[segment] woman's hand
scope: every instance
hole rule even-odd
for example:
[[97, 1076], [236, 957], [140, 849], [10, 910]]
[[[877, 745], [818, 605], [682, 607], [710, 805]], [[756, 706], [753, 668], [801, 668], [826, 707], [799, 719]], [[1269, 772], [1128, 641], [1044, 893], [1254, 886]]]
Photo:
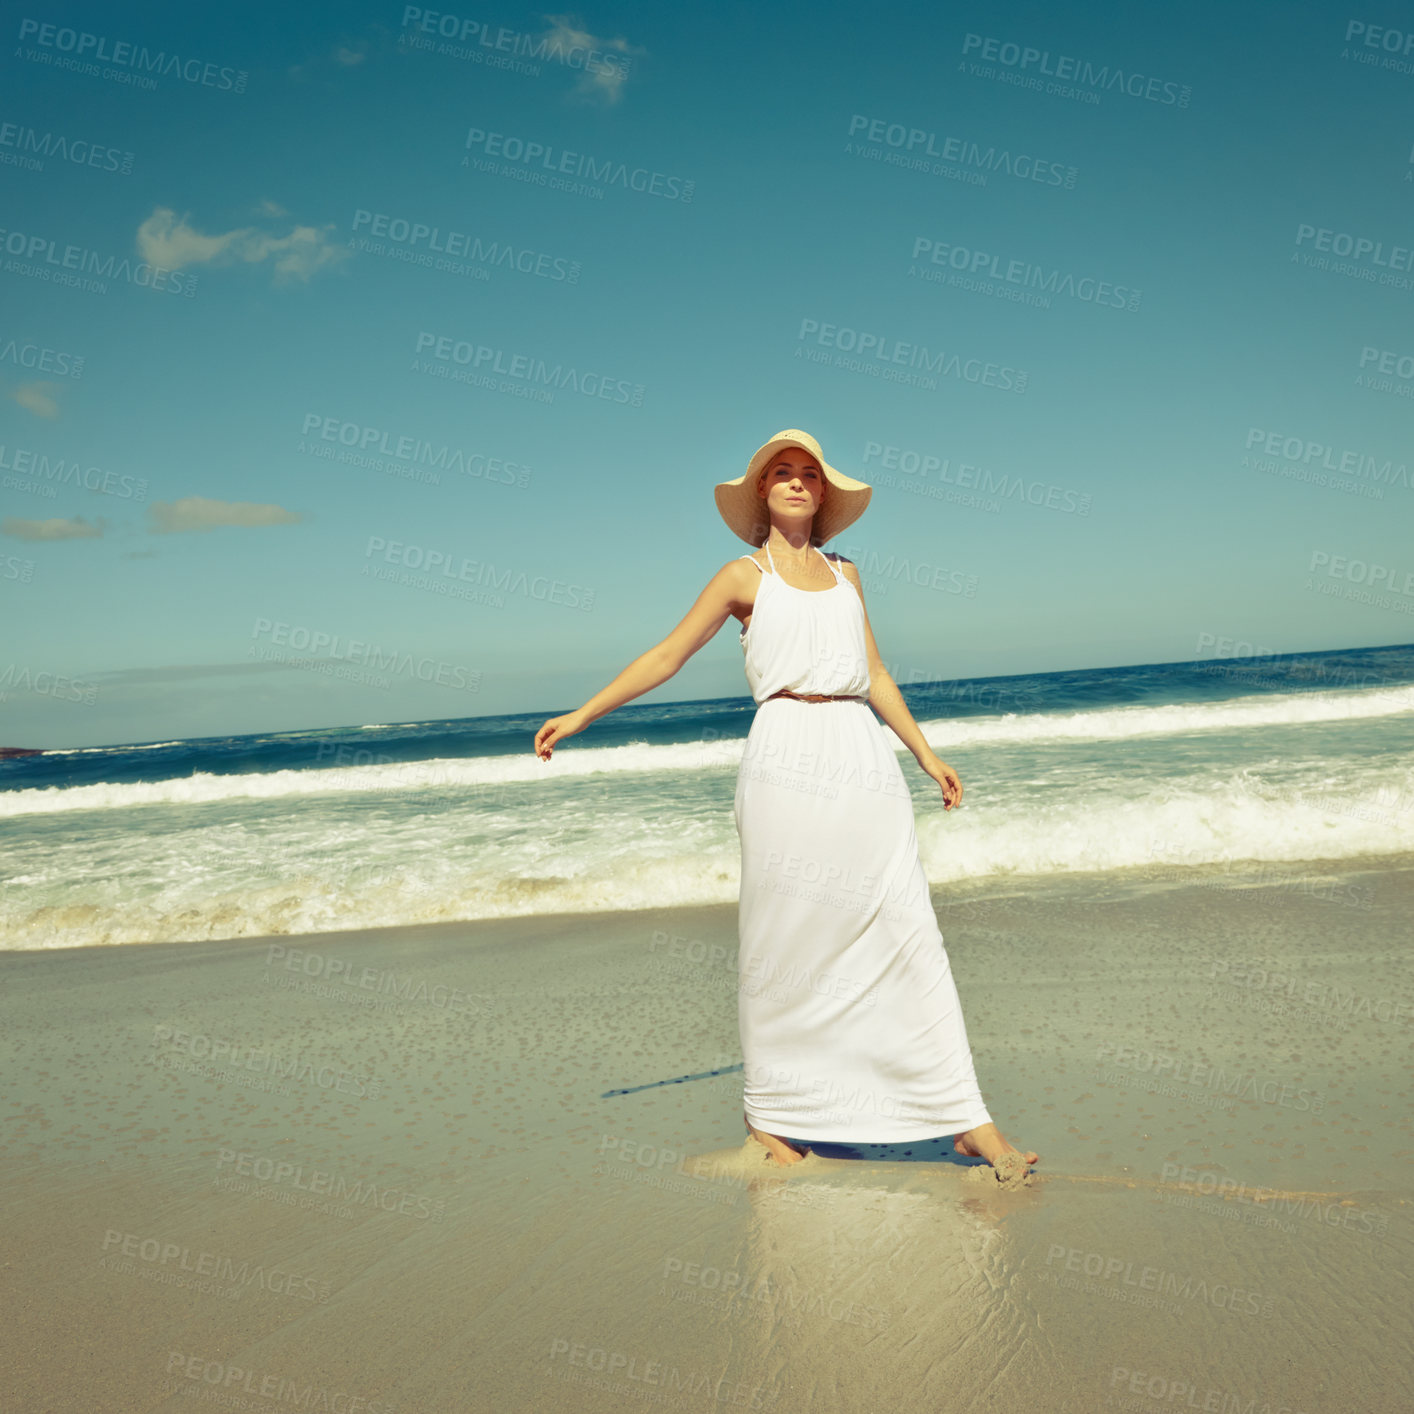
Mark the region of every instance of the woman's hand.
[[935, 756], [931, 761], [922, 764], [924, 771], [941, 785], [946, 811], [961, 803], [963, 790], [960, 780], [955, 771]]
[[584, 719], [581, 711], [577, 710], [568, 714], [547, 720], [536, 734], [534, 750], [541, 759], [547, 761], [551, 759], [553, 748], [561, 740], [582, 731], [588, 723]]

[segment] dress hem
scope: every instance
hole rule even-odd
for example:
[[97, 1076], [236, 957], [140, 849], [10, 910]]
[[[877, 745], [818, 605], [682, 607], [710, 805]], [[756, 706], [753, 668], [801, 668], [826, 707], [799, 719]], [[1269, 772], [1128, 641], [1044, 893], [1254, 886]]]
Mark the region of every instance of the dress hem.
[[929, 1129], [925, 1132], [916, 1130], [884, 1137], [853, 1134], [846, 1136], [795, 1132], [788, 1126], [777, 1127], [771, 1121], [763, 1121], [752, 1115], [749, 1109], [744, 1107], [746, 1116], [753, 1128], [784, 1140], [796, 1139], [809, 1143], [848, 1145], [853, 1144], [879, 1145], [918, 1142], [941, 1138], [950, 1138], [993, 1121], [985, 1108], [975, 1113], [971, 1122]]

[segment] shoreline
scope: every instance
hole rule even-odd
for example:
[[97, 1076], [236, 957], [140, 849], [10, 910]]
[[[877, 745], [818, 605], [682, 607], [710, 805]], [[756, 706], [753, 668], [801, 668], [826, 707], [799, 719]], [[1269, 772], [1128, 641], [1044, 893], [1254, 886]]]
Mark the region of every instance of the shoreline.
[[[1326, 878], [1359, 875], [1400, 874], [1414, 870], [1414, 852], [1344, 856], [1332, 859], [1207, 861], [1193, 864], [1146, 864], [1113, 869], [984, 876], [930, 885], [930, 897], [940, 918], [952, 908], [1092, 892], [1105, 897], [1144, 896], [1191, 888], [1244, 891], [1260, 889], [1302, 891], [1299, 886], [1313, 875]], [[713, 920], [738, 908], [737, 900], [700, 904], [667, 905], [655, 908], [520, 913], [496, 917], [202, 939], [180, 939], [0, 949], [0, 960], [21, 956], [118, 954], [127, 949], [259, 946], [297, 939], [330, 941], [398, 937], [427, 942], [472, 930], [480, 932], [518, 925], [529, 929], [601, 923], [606, 926], [663, 915], [702, 915]], [[1359, 907], [1359, 899], [1352, 896], [1347, 906]]]
[[[1388, 1356], [1414, 1336], [1398, 1275], [1414, 1263], [1414, 1195], [1403, 1106], [1414, 1026], [1406, 921], [1414, 912], [1414, 856], [1290, 866], [1266, 885], [1221, 871], [1186, 880], [1058, 876], [932, 891], [986, 1102], [1007, 1138], [1042, 1155], [1031, 1182], [1006, 1192], [944, 1142], [885, 1158], [812, 1156], [778, 1169], [742, 1126], [735, 904], [518, 918], [337, 933], [12, 952], [0, 1017], [8, 1041], [0, 1192], [11, 1218], [0, 1347], [14, 1409], [177, 1410], [208, 1390], [263, 1409], [278, 1388], [405, 1414], [461, 1409], [617, 1412], [662, 1399], [684, 1409], [781, 1408], [809, 1393], [812, 1409], [947, 1407], [960, 1380], [1062, 1414], [1088, 1414], [1121, 1396], [1160, 1409], [1152, 1380], [1297, 1411], [1400, 1410], [1407, 1393]], [[1290, 887], [1299, 880], [1370, 890], [1360, 907]]]

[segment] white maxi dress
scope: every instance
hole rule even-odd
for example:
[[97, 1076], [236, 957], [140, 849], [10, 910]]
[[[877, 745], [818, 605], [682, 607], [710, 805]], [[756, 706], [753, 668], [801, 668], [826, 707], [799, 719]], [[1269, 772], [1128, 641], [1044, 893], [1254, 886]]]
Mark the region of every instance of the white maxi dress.
[[[785, 1138], [822, 1142], [895, 1143], [957, 1134], [991, 1120], [979, 1090], [958, 997], [918, 851], [912, 799], [893, 747], [867, 701], [870, 686], [861, 598], [823, 551], [837, 582], [827, 591], [801, 591], [747, 556], [762, 574], [749, 626], [741, 631], [746, 675], [757, 706], [739, 769], [734, 808], [741, 846], [739, 922], [739, 1024], [744, 1066], [744, 1109], [754, 1128]], [[812, 702], [770, 695], [781, 689], [810, 694], [853, 695], [858, 699]]]

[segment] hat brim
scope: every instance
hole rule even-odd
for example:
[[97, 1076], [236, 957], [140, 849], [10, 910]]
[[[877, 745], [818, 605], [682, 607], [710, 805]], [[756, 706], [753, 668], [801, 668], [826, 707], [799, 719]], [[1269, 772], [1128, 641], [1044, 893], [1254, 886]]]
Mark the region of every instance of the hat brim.
[[765, 542], [770, 530], [770, 519], [765, 500], [757, 491], [756, 481], [761, 472], [783, 450], [793, 447], [806, 451], [819, 465], [831, 489], [813, 518], [810, 540], [814, 545], [822, 545], [853, 523], [864, 513], [872, 496], [872, 487], [839, 471], [826, 460], [818, 441], [800, 429], [787, 429], [773, 436], [753, 454], [746, 471], [739, 477], [715, 484], [714, 497], [718, 510], [729, 527], [740, 539], [756, 548]]

